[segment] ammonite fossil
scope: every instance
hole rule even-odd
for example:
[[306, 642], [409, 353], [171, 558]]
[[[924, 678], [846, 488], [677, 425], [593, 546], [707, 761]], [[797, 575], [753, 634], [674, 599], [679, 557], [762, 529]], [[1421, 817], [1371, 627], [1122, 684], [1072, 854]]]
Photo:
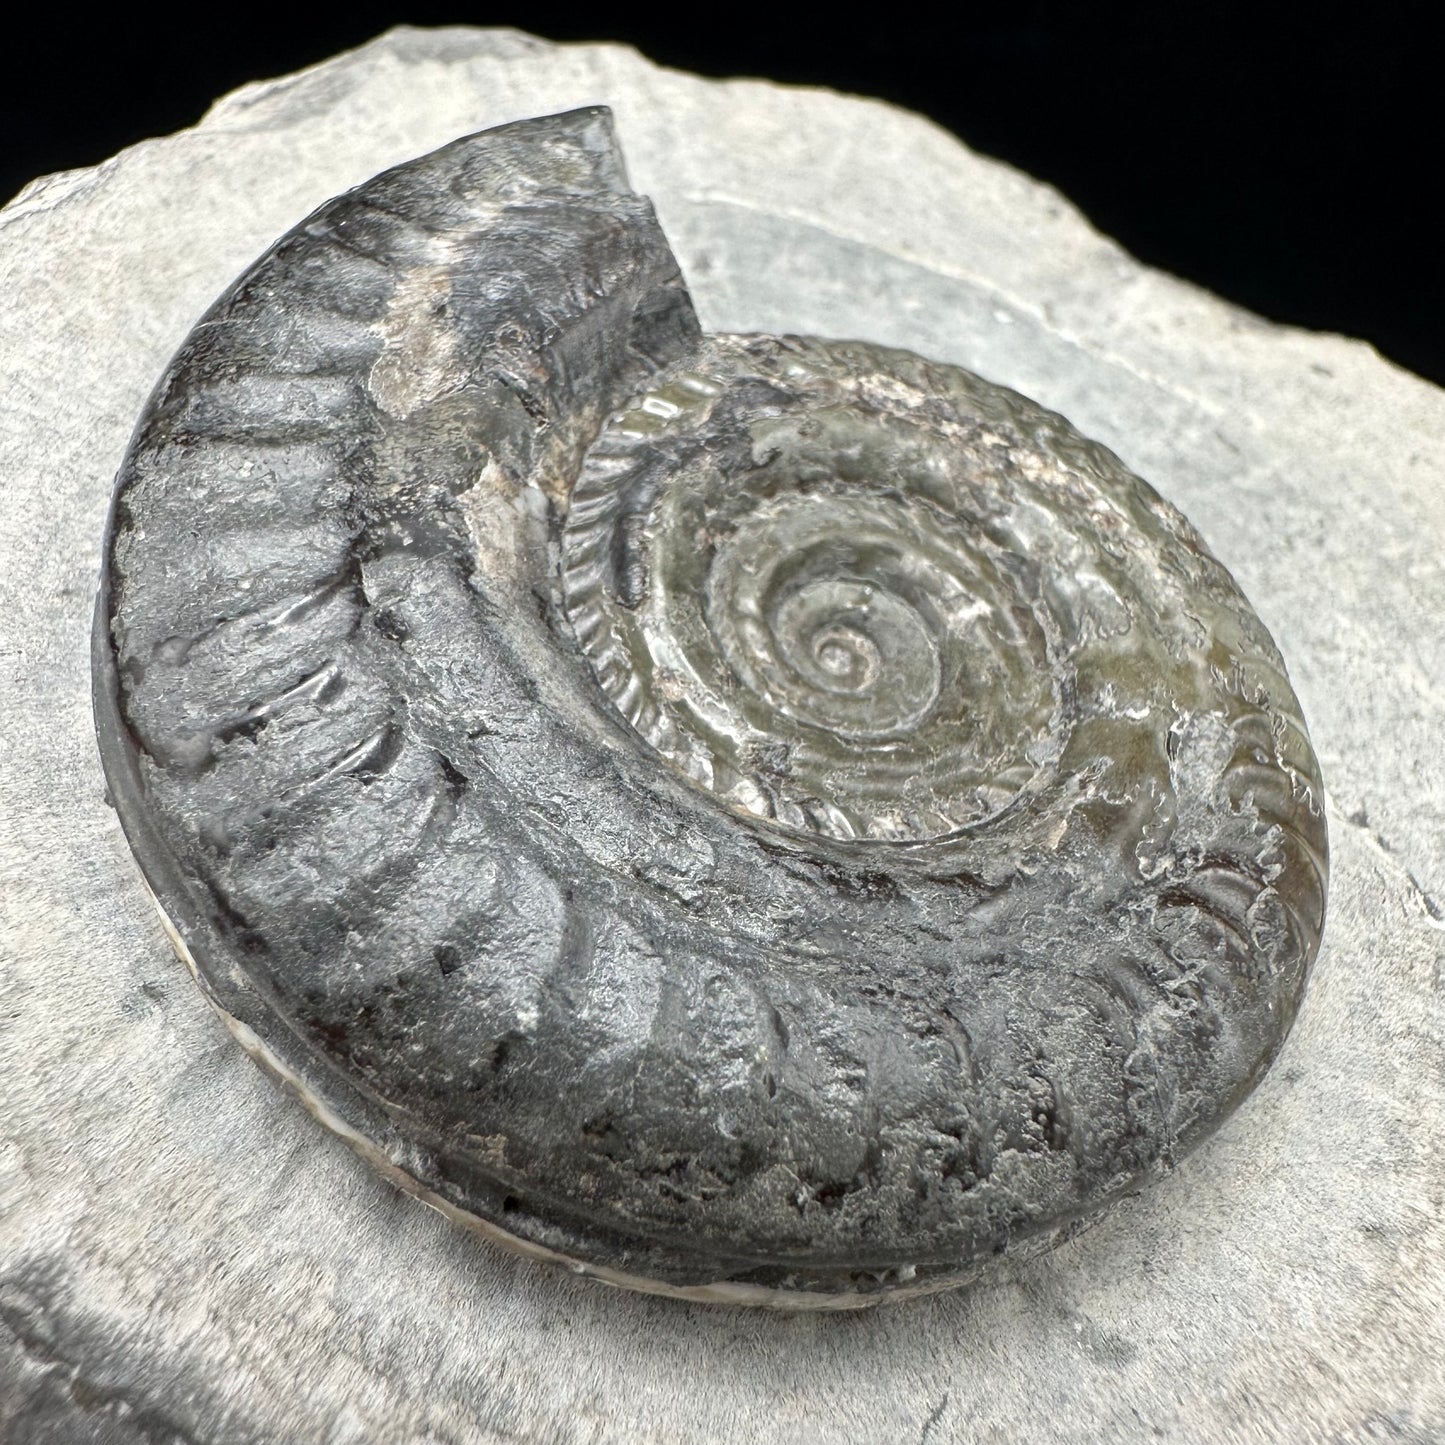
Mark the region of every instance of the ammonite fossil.
[[609, 1280], [704, 1298], [836, 1306], [962, 1283], [1006, 1250], [1039, 1247], [1160, 1172], [1228, 1115], [1272, 1059], [1293, 1016], [1323, 922], [1326, 839], [1318, 769], [1278, 652], [1238, 589], [1185, 520], [1108, 452], [1029, 400], [956, 368], [872, 345], [773, 335], [704, 335], [650, 205], [629, 191], [604, 109], [521, 122], [457, 141], [323, 206], [246, 272], [193, 330], [148, 405], [117, 483], [96, 632], [97, 715], [104, 762], [122, 822], [179, 947], [240, 1038], [392, 1177], [495, 1237]]

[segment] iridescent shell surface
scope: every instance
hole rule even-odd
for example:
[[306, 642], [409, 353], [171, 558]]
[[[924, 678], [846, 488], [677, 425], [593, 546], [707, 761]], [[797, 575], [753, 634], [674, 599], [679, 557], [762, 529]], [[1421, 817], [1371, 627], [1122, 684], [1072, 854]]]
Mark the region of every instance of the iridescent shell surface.
[[106, 771], [128, 836], [183, 953], [243, 1039], [384, 1171], [500, 1240], [618, 1282], [704, 1297], [799, 1305], [851, 1304], [966, 1282], [998, 1255], [1040, 1246], [1165, 1169], [1238, 1105], [1284, 1040], [1320, 937], [1327, 878], [1319, 771], [1278, 651], [1240, 591], [1184, 518], [1112, 455], [1030, 400], [955, 368], [865, 343], [703, 333], [651, 206], [628, 189], [606, 111], [525, 121], [455, 142], [325, 205], [246, 272], [193, 331], [148, 404], [117, 485], [96, 632], [96, 713]]

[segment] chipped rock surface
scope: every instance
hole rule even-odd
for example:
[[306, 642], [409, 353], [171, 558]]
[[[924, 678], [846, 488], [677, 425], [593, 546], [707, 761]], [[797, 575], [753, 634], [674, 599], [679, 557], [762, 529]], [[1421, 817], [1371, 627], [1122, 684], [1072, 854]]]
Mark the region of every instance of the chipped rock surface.
[[[1276, 328], [1130, 260], [1045, 187], [975, 155], [920, 118], [856, 98], [668, 73], [620, 46], [554, 46], [510, 31], [399, 31], [304, 73], [226, 97], [195, 130], [132, 148], [96, 169], [40, 180], [0, 213], [0, 458], [7, 491], [0, 536], [0, 1439], [489, 1441], [1434, 1440], [1445, 1434], [1445, 787], [1437, 747], [1445, 717], [1445, 396], [1352, 342]], [[1161, 1183], [1006, 1282], [854, 1316], [772, 1316], [624, 1294], [494, 1250], [383, 1183], [242, 1054], [173, 957], [103, 793], [90, 709], [89, 622], [110, 484], [151, 385], [201, 312], [245, 265], [316, 205], [384, 168], [489, 124], [598, 102], [613, 107], [633, 186], [653, 199], [707, 328], [854, 337], [957, 363], [1036, 398], [1109, 446], [1188, 515], [1252, 600], [1288, 662], [1329, 789], [1333, 867], [1326, 939], [1297, 1023], [1276, 1068], [1224, 1128]]]

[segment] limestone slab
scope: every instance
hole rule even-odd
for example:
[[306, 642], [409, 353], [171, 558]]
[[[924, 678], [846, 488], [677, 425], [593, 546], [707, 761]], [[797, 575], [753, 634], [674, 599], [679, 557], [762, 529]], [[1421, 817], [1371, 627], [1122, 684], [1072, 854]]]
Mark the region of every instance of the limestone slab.
[[[609, 1441], [774, 1440], [1433, 1440], [1445, 1433], [1445, 1049], [1445, 776], [1438, 753], [1445, 712], [1445, 395], [1352, 341], [1277, 328], [1131, 260], [1046, 187], [975, 154], [924, 120], [873, 102], [752, 82], [712, 82], [662, 70], [622, 46], [556, 46], [504, 30], [399, 31], [308, 71], [227, 96], [194, 130], [134, 147], [97, 168], [38, 181], [0, 213], [0, 697], [0, 1435], [21, 1440]], [[633, 186], [653, 198], [708, 330], [794, 331], [902, 346], [1017, 387], [1103, 441], [1191, 517], [1278, 640], [1309, 721], [1330, 796], [1333, 873], [1325, 945], [1281, 1063], [1223, 1130], [1157, 1187], [1006, 1283], [854, 1317], [769, 1316], [625, 1295], [489, 1249], [377, 1179], [237, 1050], [173, 957], [104, 799], [90, 712], [88, 632], [110, 483], [151, 385], [196, 318], [246, 263], [321, 201], [389, 166], [487, 125], [599, 102], [613, 107]]]

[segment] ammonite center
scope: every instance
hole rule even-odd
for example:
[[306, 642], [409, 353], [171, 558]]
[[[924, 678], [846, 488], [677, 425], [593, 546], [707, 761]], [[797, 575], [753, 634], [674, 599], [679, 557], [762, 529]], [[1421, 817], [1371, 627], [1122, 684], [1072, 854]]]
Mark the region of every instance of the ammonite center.
[[918, 841], [962, 829], [996, 815], [1059, 754], [1068, 727], [1057, 625], [1035, 575], [1047, 549], [1028, 555], [997, 534], [1009, 478], [983, 440], [971, 381], [941, 391], [902, 357], [895, 368], [878, 349], [793, 339], [717, 338], [707, 353], [710, 370], [666, 377], [609, 424], [584, 464], [564, 530], [563, 564], [568, 613], [602, 689], [651, 746], [702, 785], [752, 814], [839, 839]]

